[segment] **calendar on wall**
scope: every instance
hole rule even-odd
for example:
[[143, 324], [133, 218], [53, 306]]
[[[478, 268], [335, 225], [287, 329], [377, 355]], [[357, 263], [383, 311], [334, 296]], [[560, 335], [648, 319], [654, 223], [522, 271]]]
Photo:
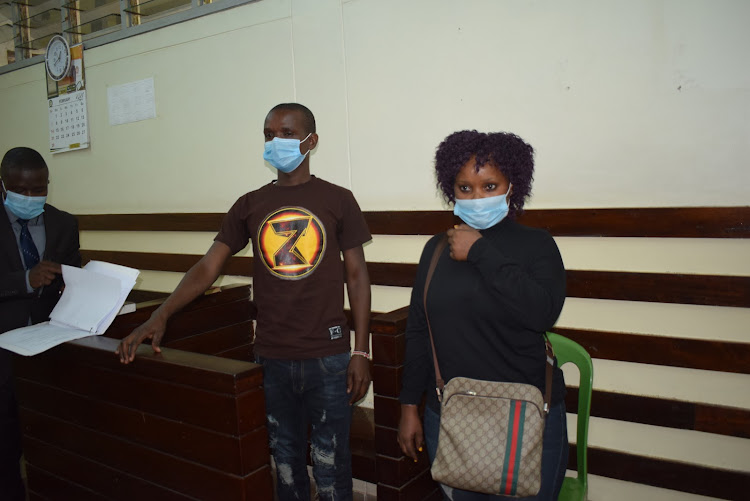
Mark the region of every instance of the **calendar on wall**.
[[54, 153], [89, 147], [89, 137], [87, 116], [86, 91], [81, 90], [55, 98], [49, 99], [49, 117], [50, 151]]
[[87, 148], [90, 144], [87, 110], [87, 105], [83, 63], [83, 44], [70, 47], [71, 64], [68, 73], [60, 81], [54, 81], [47, 74], [47, 85], [48, 95], [50, 152], [57, 153]]

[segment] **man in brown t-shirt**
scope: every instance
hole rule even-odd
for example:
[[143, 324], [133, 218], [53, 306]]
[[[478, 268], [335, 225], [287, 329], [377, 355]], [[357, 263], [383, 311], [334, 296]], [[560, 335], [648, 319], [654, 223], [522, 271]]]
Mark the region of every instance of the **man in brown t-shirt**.
[[[313, 470], [320, 499], [351, 500], [352, 492], [350, 438], [351, 404], [363, 398], [370, 384], [369, 345], [370, 285], [362, 245], [372, 238], [352, 192], [310, 175], [309, 154], [318, 142], [313, 114], [304, 106], [294, 103], [276, 105], [267, 115], [264, 126], [265, 146], [264, 159], [278, 170], [277, 180], [239, 198], [224, 218], [220, 232], [206, 255], [189, 271], [169, 298], [152, 314], [151, 318], [122, 341], [116, 350], [124, 364], [133, 361], [138, 344], [149, 338], [157, 353], [169, 317], [205, 291], [215, 281], [227, 259], [252, 241], [255, 262], [253, 284], [258, 311], [255, 347], [256, 361], [264, 366], [264, 388], [270, 446], [277, 468], [277, 493], [281, 501], [310, 499], [306, 462], [308, 424], [311, 428]], [[355, 345], [350, 357], [350, 331], [343, 309], [344, 278], [354, 319]]]

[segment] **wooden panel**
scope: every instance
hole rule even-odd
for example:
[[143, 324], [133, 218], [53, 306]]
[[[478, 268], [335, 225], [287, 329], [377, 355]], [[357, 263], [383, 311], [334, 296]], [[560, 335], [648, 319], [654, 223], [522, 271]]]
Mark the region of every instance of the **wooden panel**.
[[[185, 273], [203, 256], [201, 255], [136, 252], [89, 250], [81, 249], [81, 257], [84, 264], [91, 260], [96, 260], [108, 262], [143, 270], [153, 270]], [[239, 276], [252, 276], [253, 257], [230, 257], [220, 274]]]
[[[118, 344], [117, 340], [97, 336], [93, 336], [66, 343], [34, 357], [14, 357], [16, 376], [38, 381], [37, 371], [44, 371], [49, 381], [57, 381], [54, 372], [47, 367], [58, 366], [60, 376], [67, 375], [71, 360], [75, 360], [77, 364], [115, 373], [122, 377], [140, 381], [145, 377], [166, 384], [177, 381], [181, 384], [196, 390], [203, 390], [207, 392], [232, 395], [257, 389], [262, 384], [262, 367], [257, 364], [223, 359], [215, 357], [164, 348], [159, 356], [154, 354], [150, 347], [140, 346], [136, 360], [132, 365], [122, 365], [114, 351]], [[80, 384], [106, 395], [105, 389], [97, 386], [96, 381], [85, 377], [85, 371], [81, 368]]]
[[[572, 270], [567, 270], [567, 296], [571, 297], [685, 304], [739, 307], [750, 307], [750, 277], [659, 273], [648, 273]], [[389, 263], [368, 263], [371, 281], [375, 285], [382, 285], [412, 287], [416, 276], [417, 264]]]
[[[98, 493], [105, 499], [124, 501], [141, 500], [178, 501], [195, 501], [194, 497], [185, 495], [144, 480], [127, 472], [121, 471], [110, 466], [55, 447], [30, 437], [24, 440], [24, 448], [28, 471], [29, 490], [39, 494], [43, 499], [56, 500], [64, 499], [77, 500], [79, 498], [59, 496], [55, 489], [59, 487], [56, 483], [51, 485], [46, 482], [47, 477], [34, 475], [38, 471], [44, 471], [49, 476], [52, 471], [56, 472], [61, 483], [73, 484], [65, 489], [73, 489], [77, 486], [85, 485], [88, 490]], [[41, 482], [38, 486], [36, 480]]]
[[412, 287], [416, 277], [417, 264], [395, 263], [386, 263], [368, 262], [367, 265], [371, 283], [374, 285], [397, 286], [402, 287]]
[[235, 347], [231, 349], [216, 353], [215, 352], [215, 356], [220, 357], [251, 362], [254, 361], [254, 343], [248, 343], [243, 345]]
[[83, 231], [190, 231], [217, 232], [220, 228], [224, 213], [154, 213], [150, 214], [113, 214], [91, 215], [77, 215], [79, 229]]
[[374, 397], [374, 407], [375, 421], [376, 425], [393, 428], [397, 428], [400, 420], [400, 403], [397, 397], [392, 397], [375, 394]]
[[743, 409], [737, 409], [725, 407], [702, 405], [695, 405], [695, 419], [694, 430], [746, 438], [750, 438], [750, 411]]
[[167, 326], [164, 338], [166, 345], [187, 343], [190, 338], [223, 329], [237, 327], [250, 322], [251, 306], [248, 301], [237, 302], [219, 305], [214, 308], [185, 312], [171, 318]]
[[667, 273], [640, 273], [567, 270], [567, 297], [573, 297], [688, 304], [739, 307], [750, 307], [750, 277], [675, 274]]
[[[66, 369], [59, 366], [47, 366], [43, 368], [37, 366], [35, 372], [40, 382], [49, 384], [53, 382], [59, 388], [67, 391], [83, 393], [97, 399], [175, 420], [180, 420], [189, 424], [227, 434], [235, 433], [239, 428], [243, 433], [254, 429], [258, 425], [245, 429], [241, 428], [236, 416], [235, 399], [230, 395], [222, 395], [195, 389], [179, 384], [171, 384], [152, 379], [146, 380], [136, 375], [131, 377], [127, 375], [94, 367], [73, 367]], [[254, 401], [255, 405], [262, 406], [263, 398], [261, 390], [255, 390]], [[25, 375], [21, 374], [17, 379], [25, 379]], [[248, 414], [252, 414], [252, 408], [247, 408]]]
[[423, 471], [429, 468], [429, 461], [420, 461], [416, 462], [412, 459], [402, 455], [395, 457], [385, 455], [377, 454], [377, 471], [378, 483], [384, 483], [389, 485], [402, 486], [410, 481]]
[[[186, 312], [196, 311], [219, 306], [227, 303], [238, 302], [250, 303], [250, 310], [249, 314], [251, 318], [255, 318], [256, 310], [255, 304], [251, 300], [251, 284], [234, 284], [210, 289], [181, 309], [175, 317], [181, 316]], [[164, 293], [152, 293], [163, 295], [163, 297], [150, 299], [146, 302], [140, 302], [136, 305], [137, 311], [118, 316], [104, 335], [107, 337], [120, 338], [128, 334], [136, 326], [146, 321], [157, 307], [163, 303], [168, 295]], [[151, 294], [147, 291], [142, 291]]]
[[107, 501], [106, 497], [91, 490], [79, 485], [53, 475], [30, 464], [26, 464], [26, 477], [30, 484], [35, 488], [33, 494], [41, 498], [56, 499], [63, 499], [81, 501]]
[[252, 339], [252, 321], [248, 320], [244, 322], [201, 333], [164, 343], [164, 345], [173, 348], [197, 353], [212, 354], [212, 355], [250, 343]]
[[379, 483], [377, 487], [377, 497], [378, 501], [414, 501], [418, 500], [427, 501], [442, 501], [443, 497], [438, 486], [432, 479], [429, 470], [425, 470], [403, 486], [397, 487], [383, 483]]
[[391, 367], [375, 364], [372, 367], [373, 391], [380, 395], [394, 397], [398, 397], [401, 387], [401, 378], [403, 370], [403, 366], [399, 367]]
[[[750, 207], [683, 207], [679, 208], [621, 208], [599, 209], [547, 209], [527, 210], [519, 219], [524, 225], [545, 228], [554, 235], [565, 236], [726, 238], [750, 238]], [[86, 231], [198, 231], [215, 232], [219, 230], [224, 213], [164, 213], [160, 214], [129, 214], [77, 215], [80, 229]], [[373, 235], [383, 234], [398, 235], [432, 235], [444, 231], [459, 222], [449, 210], [437, 211], [372, 211], [363, 213]]]
[[242, 479], [243, 492], [242, 501], [271, 501], [274, 497], [274, 491], [269, 464]]
[[[248, 397], [239, 400], [232, 394], [221, 394], [192, 387], [179, 380], [171, 382], [165, 378], [144, 378], [142, 372], [133, 370], [109, 370], [93, 366], [70, 365], [50, 358], [40, 359], [44, 354], [35, 357], [38, 361], [31, 365], [16, 363], [16, 378], [52, 385], [67, 391], [82, 393], [104, 401], [158, 415], [227, 434], [250, 431], [264, 423], [262, 390], [257, 388], [247, 393]], [[219, 359], [232, 364], [231, 360]], [[162, 357], [168, 349], [164, 347]], [[118, 361], [112, 362], [120, 366]], [[243, 408], [237, 409], [238, 404]]]
[[405, 331], [408, 315], [409, 305], [387, 313], [383, 313], [373, 317], [371, 321], [371, 328], [373, 333], [384, 334], [403, 334]]
[[352, 477], [370, 483], [377, 483], [376, 464], [374, 450], [366, 451], [359, 449], [352, 449]]
[[[402, 452], [398, 443], [398, 428], [391, 428], [378, 425], [379, 426], [375, 426], [375, 441], [378, 445], [378, 453], [384, 455], [397, 458], [403, 456]], [[422, 455], [423, 460], [428, 461], [428, 458], [425, 450]]]
[[[188, 338], [216, 331], [220, 329], [239, 326], [246, 325], [250, 320], [253, 309], [253, 305], [249, 301], [244, 300], [236, 302], [221, 304], [209, 309], [204, 309], [184, 312], [171, 318], [164, 336], [165, 345], [170, 346], [174, 343], [186, 343]], [[188, 349], [186, 351], [198, 351]]]
[[130, 441], [165, 453], [175, 455], [197, 463], [240, 475], [249, 473], [267, 462], [259, 453], [255, 459], [249, 457], [243, 460], [240, 452], [248, 447], [257, 451], [265, 451], [267, 440], [264, 427], [258, 428], [240, 437], [220, 433], [172, 419], [144, 412], [140, 409], [132, 409], [57, 388], [20, 379], [16, 384], [23, 408], [44, 415], [50, 415], [67, 422], [106, 434], [127, 436]]
[[690, 339], [575, 329], [556, 327], [555, 332], [571, 339], [583, 346], [594, 358], [699, 369], [726, 372], [750, 374], [750, 343], [738, 343], [721, 341]]
[[374, 412], [372, 408], [364, 407], [360, 405], [356, 405], [352, 407], [351, 437], [352, 443], [361, 443], [368, 446], [368, 448], [373, 448], [374, 418]]
[[[750, 410], [675, 400], [623, 394], [596, 390], [592, 393], [591, 414], [593, 416], [623, 421], [633, 422], [665, 427], [691, 430], [746, 438], [750, 438]], [[578, 388], [567, 387], [566, 408], [574, 415], [577, 411]]]
[[434, 235], [445, 231], [461, 221], [453, 215], [452, 211], [371, 211], [364, 213], [369, 229], [373, 235], [385, 234], [392, 235]]
[[159, 299], [165, 299], [170, 293], [156, 291], [140, 290], [133, 289], [127, 296], [127, 301], [134, 303], [140, 303], [154, 300]]
[[405, 335], [401, 334], [397, 335], [385, 334], [381, 334], [374, 332], [371, 338], [372, 347], [374, 358], [379, 365], [395, 365], [403, 362], [405, 354]]
[[683, 207], [681, 208], [633, 208], [611, 209], [554, 209], [525, 211], [519, 222], [531, 226], [544, 228], [557, 236], [653, 237], [718, 238], [750, 238], [750, 207]]
[[[96, 462], [108, 465], [118, 470], [127, 472], [144, 480], [178, 492], [205, 499], [242, 499], [242, 478], [188, 461], [182, 458], [139, 446], [123, 439], [90, 430], [47, 416], [30, 411], [24, 410], [22, 417], [25, 435], [48, 443], [54, 443], [62, 449]], [[29, 462], [33, 464], [34, 458], [30, 457]]]
[[[660, 459], [589, 447], [588, 452], [588, 465], [590, 474], [679, 491], [722, 499], [739, 500], [747, 499], [747, 487], [750, 483], [750, 472], [723, 470], [681, 462]], [[571, 446], [570, 451], [571, 458], [575, 456], [575, 447]], [[700, 457], [686, 459], [700, 461]]]
[[[653, 273], [567, 270], [567, 296], [574, 297], [655, 302], [739, 307], [750, 307], [750, 277]], [[99, 251], [81, 251], [85, 259], [97, 259], [140, 269], [185, 272], [198, 260], [199, 256], [151, 253]], [[416, 276], [417, 264], [391, 263], [367, 263], [372, 285], [411, 287]], [[251, 257], [232, 257], [222, 273], [233, 275], [251, 276]]]

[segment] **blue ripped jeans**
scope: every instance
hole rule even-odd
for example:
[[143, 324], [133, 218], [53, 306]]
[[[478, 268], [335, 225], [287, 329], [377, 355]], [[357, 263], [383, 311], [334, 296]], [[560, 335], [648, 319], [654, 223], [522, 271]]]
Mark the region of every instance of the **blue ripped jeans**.
[[352, 410], [346, 390], [349, 352], [320, 358], [301, 360], [287, 360], [273, 359], [256, 356], [256, 362], [264, 366], [264, 389], [268, 432], [270, 446], [277, 470], [277, 493], [280, 501], [296, 500], [307, 501], [311, 498], [306, 458], [307, 450], [308, 425], [312, 427], [311, 440], [311, 455], [313, 463], [313, 472], [320, 501], [350, 501], [352, 497], [352, 482], [350, 436]]
[[[542, 475], [540, 492], [535, 496], [519, 498], [513, 498], [505, 496], [485, 494], [457, 489], [440, 484], [445, 499], [452, 501], [494, 501], [507, 500], [550, 501], [557, 500], [567, 468], [569, 446], [568, 441], [565, 403], [561, 402], [551, 408], [545, 424], [543, 440], [542, 467]], [[426, 405], [424, 415], [424, 434], [430, 462], [434, 460], [437, 450], [439, 433], [440, 415]]]

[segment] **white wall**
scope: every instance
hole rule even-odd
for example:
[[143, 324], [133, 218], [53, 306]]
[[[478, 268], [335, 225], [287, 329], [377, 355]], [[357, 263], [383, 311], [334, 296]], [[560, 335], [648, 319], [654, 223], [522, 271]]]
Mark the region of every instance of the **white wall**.
[[[262, 0], [255, 3], [90, 50], [85, 51], [91, 142], [89, 150], [46, 156], [52, 172], [51, 202], [73, 213], [223, 212], [243, 193], [273, 179], [275, 173], [262, 163], [262, 122], [268, 109], [279, 102], [296, 100], [309, 106], [316, 115], [321, 142], [312, 157], [312, 170], [321, 177], [352, 189], [364, 210], [435, 209], [444, 207], [435, 190], [431, 168], [435, 148], [448, 133], [465, 128], [512, 131], [527, 139], [538, 151], [532, 208], [687, 206], [742, 206], [750, 204], [750, 29], [750, 2], [743, 0], [344, 0]], [[673, 239], [561, 239], [557, 240], [569, 269], [750, 275], [750, 241]], [[746, 342], [750, 310], [573, 299], [567, 301], [559, 326]], [[591, 427], [592, 445], [653, 456], [746, 471], [750, 468], [750, 440], [593, 419]], [[596, 388], [750, 409], [750, 377], [597, 360]], [[42, 64], [0, 76], [0, 150], [25, 144], [46, 152], [47, 105]], [[82, 246], [91, 249], [135, 250], [200, 254], [210, 245], [212, 234], [83, 232]], [[107, 122], [106, 88], [148, 77], [155, 79], [157, 119], [112, 127]], [[597, 478], [591, 484], [591, 499], [700, 499], [663, 490]], [[369, 260], [416, 263], [424, 241], [422, 237], [379, 237], [365, 249]], [[385, 311], [408, 304], [408, 289], [373, 287], [373, 310]], [[144, 272], [138, 288], [171, 291], [180, 274]]]
[[[223, 211], [240, 194], [274, 177], [261, 161], [263, 116], [279, 101], [296, 100], [308, 104], [317, 115], [322, 142], [313, 156], [313, 169], [321, 176], [353, 189], [364, 209], [425, 209], [441, 207], [430, 170], [434, 149], [446, 134], [461, 128], [515, 131], [536, 147], [538, 165], [532, 207], [743, 205], [750, 199], [750, 169], [746, 168], [750, 144], [750, 65], [748, 60], [750, 4], [743, 0], [524, 1], [332, 0], [266, 0], [87, 51], [85, 55], [92, 143], [90, 150], [48, 157], [53, 173], [52, 200], [74, 212]], [[43, 66], [39, 65], [0, 76], [1, 145], [25, 144], [46, 150], [46, 105]], [[157, 119], [112, 127], [108, 123], [105, 88], [151, 76], [156, 80]]]

